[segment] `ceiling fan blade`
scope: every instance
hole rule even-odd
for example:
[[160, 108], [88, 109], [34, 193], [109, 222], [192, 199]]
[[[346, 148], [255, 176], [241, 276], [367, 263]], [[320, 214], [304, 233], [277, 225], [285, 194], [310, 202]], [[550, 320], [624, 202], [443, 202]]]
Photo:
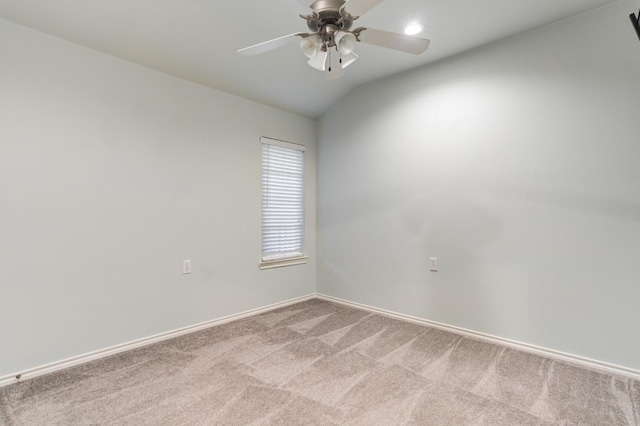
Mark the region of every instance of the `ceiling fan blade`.
[[345, 6], [345, 8], [351, 15], [359, 17], [365, 14], [383, 1], [384, 0], [348, 0]]
[[397, 33], [367, 28], [360, 33], [359, 38], [363, 43], [365, 43], [418, 55], [424, 52], [428, 47], [430, 43], [429, 40]]
[[244, 56], [251, 56], [259, 54], [282, 47], [288, 44], [298, 40], [299, 33], [294, 33], [261, 43], [241, 49], [236, 52]]

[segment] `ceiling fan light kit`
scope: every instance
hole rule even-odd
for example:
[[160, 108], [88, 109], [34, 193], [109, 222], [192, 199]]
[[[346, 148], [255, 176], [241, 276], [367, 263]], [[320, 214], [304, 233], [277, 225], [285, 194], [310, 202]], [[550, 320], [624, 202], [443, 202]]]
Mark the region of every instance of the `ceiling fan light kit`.
[[[352, 30], [353, 23], [363, 15], [383, 0], [318, 0], [310, 5], [311, 14], [299, 16], [306, 20], [310, 33], [295, 33], [242, 49], [237, 52], [243, 55], [253, 55], [265, 52], [286, 45], [291, 40], [301, 37], [300, 46], [303, 53], [308, 59], [308, 64], [317, 70], [325, 72], [327, 80], [339, 78], [343, 75], [343, 69], [352, 64], [359, 57], [354, 52], [357, 43], [362, 42], [418, 55], [425, 51], [429, 45], [429, 40], [402, 34], [361, 27]], [[351, 13], [346, 11], [346, 6], [350, 9]]]

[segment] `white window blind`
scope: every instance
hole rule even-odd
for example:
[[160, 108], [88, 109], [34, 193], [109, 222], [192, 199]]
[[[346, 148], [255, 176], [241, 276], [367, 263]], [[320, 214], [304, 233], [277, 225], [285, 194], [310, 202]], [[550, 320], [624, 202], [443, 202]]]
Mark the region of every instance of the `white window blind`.
[[305, 262], [306, 258], [303, 253], [304, 231], [304, 146], [262, 137], [262, 262], [261, 267], [281, 266]]

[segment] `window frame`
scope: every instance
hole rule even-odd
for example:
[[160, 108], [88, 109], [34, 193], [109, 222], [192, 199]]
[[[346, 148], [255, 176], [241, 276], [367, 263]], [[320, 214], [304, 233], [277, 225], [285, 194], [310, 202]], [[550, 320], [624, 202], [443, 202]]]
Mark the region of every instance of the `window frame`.
[[[307, 263], [308, 259], [304, 249], [306, 237], [306, 220], [305, 209], [306, 205], [305, 201], [306, 195], [305, 185], [306, 179], [306, 162], [304, 153], [307, 148], [303, 145], [262, 136], [261, 139], [261, 193], [262, 197], [261, 206], [261, 254], [259, 266], [260, 269], [268, 269], [303, 264]], [[301, 210], [302, 222], [300, 242], [300, 251], [290, 252], [264, 252], [265, 238], [264, 232], [265, 228], [265, 180], [265, 145], [269, 145], [302, 152], [302, 161], [301, 166], [302, 170], [301, 199]]]

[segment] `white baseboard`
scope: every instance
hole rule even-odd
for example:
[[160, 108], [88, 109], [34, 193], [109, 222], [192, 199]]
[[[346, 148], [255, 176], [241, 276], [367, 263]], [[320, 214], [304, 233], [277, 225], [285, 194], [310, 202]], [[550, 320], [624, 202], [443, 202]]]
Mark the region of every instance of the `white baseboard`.
[[485, 341], [544, 356], [584, 366], [593, 369], [623, 376], [638, 380], [640, 380], [640, 370], [633, 369], [587, 358], [508, 339], [458, 327], [440, 323], [416, 317], [382, 309], [322, 294], [315, 294], [316, 298], [375, 313], [406, 321], [440, 329]]
[[315, 293], [305, 296], [258, 308], [193, 325], [162, 333], [106, 348], [51, 363], [5, 376], [0, 377], [0, 387], [2, 387], [32, 378], [64, 369], [133, 349], [201, 330], [283, 307], [315, 298]]
[[0, 387], [7, 386], [25, 380], [71, 367], [126, 351], [233, 321], [312, 299], [316, 298], [422, 325], [429, 326], [489, 342], [502, 345], [556, 359], [581, 365], [590, 368], [640, 380], [640, 371], [554, 350], [457, 327], [370, 306], [326, 295], [316, 293], [305, 296], [227, 316], [140, 339], [81, 355], [76, 356], [5, 376], [0, 377]]

